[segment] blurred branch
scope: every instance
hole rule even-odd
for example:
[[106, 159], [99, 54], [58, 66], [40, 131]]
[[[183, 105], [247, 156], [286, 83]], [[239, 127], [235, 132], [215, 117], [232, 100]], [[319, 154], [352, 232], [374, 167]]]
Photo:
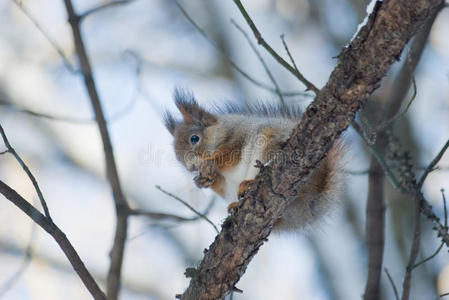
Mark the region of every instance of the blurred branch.
[[76, 51], [81, 68], [85, 85], [90, 98], [103, 143], [106, 166], [106, 174], [109, 182], [112, 189], [117, 218], [114, 242], [110, 254], [111, 261], [108, 273], [107, 284], [107, 295], [109, 299], [114, 300], [118, 298], [120, 287], [121, 273], [127, 233], [128, 223], [128, 216], [126, 213], [129, 208], [127, 201], [122, 191], [114, 156], [113, 149], [109, 134], [100, 99], [98, 95], [89, 60], [82, 37], [80, 29], [80, 16], [76, 14], [73, 8], [71, 0], [64, 0], [69, 22], [72, 30], [74, 41]]
[[376, 159], [382, 168], [389, 179], [390, 182], [393, 187], [398, 190], [402, 192], [404, 191], [404, 189], [401, 185], [399, 180], [396, 177], [386, 162], [384, 158], [377, 147], [371, 143], [370, 142], [366, 137], [367, 136], [355, 120], [351, 124], [352, 126], [359, 135], [364, 141], [367, 145], [371, 153]]
[[52, 222], [52, 221], [47, 204], [44, 198], [41, 190], [34, 176], [31, 172], [28, 167], [15, 150], [10, 144], [10, 143], [0, 123], [0, 135], [2, 136], [4, 143], [8, 150], [8, 152], [12, 154], [21, 166], [31, 181], [35, 189], [38, 196], [46, 217], [47, 217], [50, 222]]
[[[385, 204], [384, 188], [385, 173], [389, 177], [390, 181], [402, 189], [401, 183], [395, 180], [393, 176], [390, 176], [391, 172], [381, 173], [382, 167], [387, 168], [387, 164], [385, 164], [379, 153], [383, 153], [387, 148], [389, 142], [385, 129], [389, 128], [395, 121], [399, 117], [405, 115], [416, 96], [416, 85], [413, 79], [413, 74], [420, 59], [433, 23], [437, 14], [441, 8], [438, 8], [433, 14], [425, 23], [414, 38], [406, 59], [393, 83], [390, 94], [389, 100], [383, 113], [380, 123], [383, 129], [378, 132], [376, 143], [378, 152], [373, 152], [370, 169], [374, 171], [369, 174], [369, 191], [366, 212], [366, 241], [368, 249], [369, 258], [368, 265], [368, 273], [364, 295], [364, 300], [376, 300], [380, 298], [380, 282], [382, 270], [383, 257], [385, 238]], [[419, 203], [415, 203], [416, 207], [415, 220], [415, 233], [414, 246], [419, 248], [419, 222], [420, 208]], [[414, 93], [405, 110], [400, 114], [400, 108], [409, 89], [411, 80], [413, 81]], [[372, 151], [375, 145], [368, 145]], [[355, 130], [360, 134], [360, 130]], [[422, 188], [420, 184], [418, 189]]]
[[[360, 175], [367, 175], [374, 171], [373, 170], [369, 168], [365, 169], [357, 170], [346, 170], [344, 171], [346, 174], [355, 176]], [[449, 171], [449, 167], [447, 166], [437, 166], [433, 168], [432, 171]], [[428, 167], [421, 166], [417, 166], [419, 167], [414, 167], [415, 170], [424, 170]]]
[[[376, 127], [376, 131], [380, 132], [390, 127], [399, 119], [404, 117], [408, 111], [411, 105], [416, 98], [417, 94], [417, 88], [416, 84], [415, 79], [416, 78], [412, 77], [413, 89], [413, 94], [406, 107], [403, 112], [399, 112], [394, 116], [390, 119], [383, 122], [377, 126]], [[406, 65], [409, 60], [404, 64]], [[424, 47], [425, 42], [422, 46]], [[394, 90], [395, 87], [391, 88]]]
[[435, 167], [438, 163], [442, 157], [449, 146], [449, 138], [448, 140], [445, 144], [440, 151], [432, 161], [427, 167], [424, 172], [419, 181], [417, 184], [418, 188], [421, 188], [425, 180], [430, 172], [434, 170]]
[[438, 248], [433, 254], [419, 262], [413, 265], [412, 268], [413, 269], [421, 265], [422, 264], [423, 264], [432, 259], [438, 254], [444, 245], [444, 242], [441, 242], [440, 246]]
[[384, 251], [385, 237], [385, 210], [386, 210], [384, 185], [385, 177], [381, 167], [375, 157], [371, 155], [371, 168], [373, 171], [369, 176], [368, 198], [366, 208], [366, 245], [368, 249], [368, 272], [365, 290], [363, 297], [366, 300], [370, 299], [375, 300], [380, 299], [380, 280], [381, 276]]
[[290, 51], [285, 40], [285, 38], [284, 34], [281, 34], [280, 38], [286, 51], [295, 70], [299, 73], [299, 71], [296, 64], [294, 59], [290, 52]]
[[[130, 209], [128, 212], [129, 215], [134, 216], [144, 216], [157, 220], [172, 220], [180, 222], [184, 222], [195, 221], [203, 217], [200, 216], [202, 215], [206, 216], [209, 213], [215, 202], [215, 198], [212, 198], [205, 210], [201, 214], [197, 214], [195, 215], [197, 216], [188, 218], [166, 213], [158, 213], [144, 210], [140, 209]], [[181, 202], [182, 204], [187, 203], [185, 202]], [[173, 199], [173, 195], [172, 197], [170, 193], [169, 194]], [[174, 198], [174, 199], [179, 200], [175, 198]]]
[[414, 202], [414, 217], [413, 215], [414, 223], [413, 238], [408, 262], [406, 268], [405, 276], [404, 277], [402, 287], [402, 295], [401, 300], [408, 300], [410, 295], [411, 281], [411, 277], [414, 264], [418, 255], [420, 244], [421, 236], [421, 228], [420, 215], [421, 201], [425, 201], [422, 196], [417, 196], [413, 198]]
[[81, 22], [87, 17], [100, 11], [110, 7], [117, 6], [125, 4], [128, 4], [136, 0], [114, 0], [99, 5], [84, 12], [83, 14], [79, 15], [80, 21]]
[[441, 0], [392, 0], [376, 3], [373, 13], [369, 16], [367, 24], [359, 31], [357, 36], [341, 54], [338, 62], [327, 83], [319, 92], [302, 116], [301, 120], [282, 150], [287, 159], [273, 160], [273, 164], [269, 166], [259, 165], [260, 172], [235, 209], [222, 226], [221, 231], [204, 255], [203, 259], [197, 268], [189, 271], [188, 275], [191, 279], [189, 286], [180, 299], [186, 300], [223, 299], [234, 287], [245, 271], [248, 264], [268, 237], [276, 220], [280, 217], [289, 202], [294, 200], [306, 181], [308, 176], [313, 169], [324, 157], [335, 141], [351, 122], [357, 112], [365, 102], [367, 97], [378, 87], [381, 79], [401, 52], [409, 39], [430, 14], [435, 11]]
[[14, 104], [4, 102], [0, 102], [0, 106], [4, 106], [12, 109], [15, 111], [33, 116], [33, 117], [37, 117], [54, 121], [59, 121], [71, 123], [87, 124], [95, 122], [95, 120], [93, 119], [88, 119], [69, 117], [61, 116], [57, 116], [44, 113], [36, 112], [28, 109], [22, 108], [19, 107]]
[[253, 51], [256, 55], [263, 66], [268, 76], [275, 87], [276, 93], [278, 94], [280, 101], [281, 105], [285, 105], [284, 99], [283, 99], [281, 90], [280, 89], [274, 77], [265, 62], [260, 54], [257, 49], [251, 41], [248, 35], [243, 29], [243, 28], [236, 23], [235, 20], [231, 19], [231, 23], [240, 31], [245, 38], [252, 49]]
[[9, 279], [5, 281], [3, 285], [0, 288], [0, 298], [5, 295], [8, 291], [12, 289], [14, 285], [18, 282], [29, 266], [31, 262], [32, 258], [32, 250], [35, 234], [36, 223], [32, 221], [32, 229], [31, 233], [30, 238], [24, 252], [24, 257], [20, 266], [17, 271], [12, 274]]
[[270, 45], [268, 45], [257, 28], [249, 15], [243, 6], [240, 0], [234, 0], [234, 2], [237, 6], [241, 13], [244, 18], [253, 32], [254, 35], [259, 45], [262, 45], [272, 57], [292, 74], [307, 87], [306, 91], [311, 89], [316, 95], [319, 91], [319, 89], [306, 79], [298, 70], [293, 67], [279, 55], [276, 51], [272, 49]]
[[215, 224], [209, 219], [208, 220], [207, 216], [198, 211], [186, 202], [180, 198], [173, 194], [163, 189], [158, 185], [155, 186], [155, 187], [162, 192], [169, 196], [178, 201], [184, 205], [197, 215], [202, 218], [210, 224], [214, 229], [218, 234], [219, 232], [219, 231]]
[[[206, 40], [210, 42], [213, 47], [226, 59], [233, 68], [245, 78], [253, 84], [271, 92], [277, 94], [277, 90], [276, 89], [253, 78], [247, 73], [240, 68], [235, 62], [220, 49], [216, 44], [205, 32], [193, 19], [181, 5], [176, 0], [175, 3], [181, 12], [185, 17]], [[294, 91], [289, 92], [282, 92], [282, 96], [287, 97], [301, 96], [308, 97], [313, 97], [309, 94], [304, 92]]]
[[399, 294], [395, 284], [387, 268], [384, 268], [384, 270], [392, 287], [395, 297], [396, 300], [399, 300]]
[[63, 60], [64, 64], [69, 71], [74, 74], [78, 73], [79, 71], [74, 68], [62, 49], [50, 36], [42, 27], [39, 23], [36, 18], [34, 18], [28, 10], [23, 5], [22, 1], [16, 0], [12, 0], [14, 3], [28, 18], [41, 33], [44, 37], [54, 48]]
[[106, 300], [106, 298], [103, 292], [102, 292], [82, 261], [63, 231], [60, 230], [52, 221], [52, 220], [42, 214], [32, 205], [28, 202], [14, 190], [0, 180], [0, 193], [9, 200], [27, 215], [44, 230], [50, 234], [60, 247], [76, 272], [95, 300], [96, 299]]

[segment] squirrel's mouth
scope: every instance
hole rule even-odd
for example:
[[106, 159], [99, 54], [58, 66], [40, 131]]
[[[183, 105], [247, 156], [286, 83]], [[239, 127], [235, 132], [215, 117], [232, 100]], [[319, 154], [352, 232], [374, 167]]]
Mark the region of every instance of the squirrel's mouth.
[[187, 168], [188, 170], [192, 172], [193, 171], [197, 171], [198, 169], [196, 165], [194, 164], [190, 164]]

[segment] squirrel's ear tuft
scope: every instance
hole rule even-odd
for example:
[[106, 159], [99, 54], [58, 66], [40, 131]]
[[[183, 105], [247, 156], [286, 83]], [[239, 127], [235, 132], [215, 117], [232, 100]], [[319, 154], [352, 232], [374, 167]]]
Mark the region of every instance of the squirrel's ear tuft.
[[164, 122], [165, 126], [172, 135], [174, 135], [175, 130], [179, 123], [179, 121], [175, 119], [171, 113], [167, 111], [165, 111], [164, 114], [163, 119], [164, 117]]
[[199, 124], [205, 127], [213, 125], [217, 122], [217, 118], [212, 114], [208, 112], [199, 106], [194, 97], [193, 93], [180, 89], [175, 89], [174, 94], [175, 103], [179, 110], [183, 116], [185, 122], [192, 124]]

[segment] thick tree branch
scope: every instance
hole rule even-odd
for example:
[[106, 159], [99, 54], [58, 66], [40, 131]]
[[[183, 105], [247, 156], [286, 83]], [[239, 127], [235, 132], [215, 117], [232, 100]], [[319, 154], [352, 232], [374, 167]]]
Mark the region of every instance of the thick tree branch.
[[51, 235], [58, 244], [70, 262], [72, 266], [87, 288], [95, 300], [96, 299], [106, 299], [105, 295], [100, 289], [95, 281], [89, 272], [66, 236], [50, 219], [42, 214], [14, 190], [0, 180], [0, 193], [2, 194], [15, 205], [26, 214], [43, 229]]
[[75, 12], [72, 5], [71, 0], [64, 0], [65, 5], [67, 12], [74, 39], [75, 47], [83, 76], [84, 82], [91, 101], [103, 143], [106, 165], [106, 174], [112, 189], [116, 212], [117, 219], [116, 228], [113, 246], [110, 253], [111, 261], [107, 281], [107, 297], [112, 300], [117, 299], [120, 287], [120, 278], [127, 234], [128, 220], [128, 216], [127, 212], [129, 207], [122, 191], [114, 156], [113, 149], [100, 100], [97, 91], [90, 63], [82, 37], [80, 26], [80, 17]]
[[322, 159], [343, 130], [347, 128], [366, 99], [379, 85], [380, 81], [391, 65], [400, 55], [405, 45], [427, 18], [434, 13], [441, 0], [391, 0], [378, 2], [366, 25], [348, 47], [340, 54], [338, 64], [332, 73], [327, 83], [307, 109], [284, 149], [283, 159], [274, 160], [271, 166], [261, 166], [261, 171], [254, 184], [252, 184], [236, 210], [223, 224], [221, 232], [207, 251], [197, 270], [189, 273], [192, 279], [188, 288], [180, 299], [223, 299], [233, 288], [245, 271], [247, 266], [262, 244], [266, 241], [275, 221], [287, 205], [297, 194], [316, 164]]

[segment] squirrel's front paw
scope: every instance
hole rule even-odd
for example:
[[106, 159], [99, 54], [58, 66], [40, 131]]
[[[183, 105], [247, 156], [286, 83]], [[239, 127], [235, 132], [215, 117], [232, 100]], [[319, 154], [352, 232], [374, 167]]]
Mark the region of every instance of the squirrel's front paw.
[[238, 194], [237, 196], [239, 200], [244, 197], [249, 187], [255, 180], [243, 180], [239, 185], [238, 190]]
[[205, 160], [207, 161], [203, 161], [199, 167], [199, 175], [197, 175], [194, 179], [195, 184], [200, 188], [206, 188], [211, 186], [215, 181], [217, 177], [218, 176], [215, 162], [212, 160]]
[[215, 176], [210, 176], [212, 175], [208, 174], [206, 176], [202, 174], [200, 174], [196, 176], [195, 175], [194, 180], [195, 184], [200, 188], [205, 188], [209, 187], [213, 184], [215, 180]]

